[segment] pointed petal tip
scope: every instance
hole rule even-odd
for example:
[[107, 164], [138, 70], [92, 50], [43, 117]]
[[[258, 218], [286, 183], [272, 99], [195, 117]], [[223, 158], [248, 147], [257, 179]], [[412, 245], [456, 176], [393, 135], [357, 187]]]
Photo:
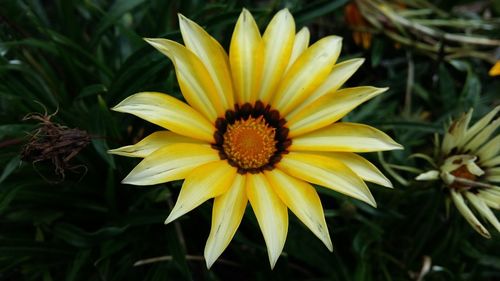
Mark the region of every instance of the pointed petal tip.
[[379, 87], [381, 88], [377, 88], [377, 93], [381, 93], [385, 92], [390, 88], [388, 87]]
[[119, 104], [115, 105], [115, 106], [110, 108], [110, 110], [118, 112], [122, 112], [120, 110], [120, 104]]
[[210, 260], [212, 259], [208, 258], [205, 256], [205, 261], [207, 269], [210, 270], [211, 268], [215, 262], [215, 260]]
[[333, 245], [330, 239], [328, 240], [328, 244], [325, 244], [327, 248], [330, 252], [333, 252]]
[[152, 45], [154, 44], [157, 39], [158, 38], [148, 38], [144, 37], [143, 40]]
[[177, 206], [178, 202], [176, 202], [176, 203], [168, 216], [165, 221], [164, 224], [168, 224], [174, 221], [183, 215], [187, 213], [183, 207], [182, 206], [180, 207]]
[[395, 142], [394, 141], [393, 148], [390, 150], [404, 150], [404, 146]]
[[283, 12], [291, 15], [291, 14], [289, 9], [285, 7], [286, 8], [281, 9], [278, 13], [279, 13]]
[[386, 181], [380, 183], [380, 185], [384, 186], [385, 187], [393, 189], [394, 187], [391, 181], [386, 178]]
[[275, 266], [280, 255], [276, 256], [278, 257], [273, 257], [270, 255], [269, 254], [269, 259], [271, 270], [273, 270]]
[[143, 38], [146, 42], [156, 49], [160, 51], [162, 50], [166, 51], [170, 51], [169, 50], [168, 46], [165, 46], [165, 44], [162, 44], [162, 40], [163, 42], [167, 41], [171, 41], [171, 40], [160, 38]]
[[138, 181], [137, 180], [137, 179], [132, 176], [128, 175], [120, 182], [123, 184], [138, 186], [142, 186], [149, 185], [142, 182]]
[[121, 184], [129, 184], [130, 186], [131, 182], [128, 180], [128, 177], [125, 177], [121, 182]]
[[321, 238], [320, 239], [330, 252], [333, 252], [333, 245], [330, 237], [328, 233], [326, 235]]
[[172, 214], [173, 213], [171, 213], [164, 222], [165, 226], [166, 225], [170, 223], [176, 219], [176, 217], [173, 217]]
[[439, 171], [435, 170], [432, 170], [422, 173], [415, 177], [415, 180], [420, 181], [424, 181], [437, 180], [439, 177]]
[[310, 33], [310, 31], [308, 27], [306, 26], [305, 26], [301, 28], [299, 32], [305, 32]]

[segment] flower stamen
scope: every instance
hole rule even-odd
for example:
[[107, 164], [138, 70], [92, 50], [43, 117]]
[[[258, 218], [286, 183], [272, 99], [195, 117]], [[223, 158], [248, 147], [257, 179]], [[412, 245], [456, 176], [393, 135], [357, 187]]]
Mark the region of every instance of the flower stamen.
[[291, 145], [291, 141], [288, 137], [289, 130], [285, 127], [286, 119], [282, 118], [277, 110], [273, 110], [269, 105], [265, 106], [262, 102], [258, 101], [253, 105], [246, 103], [240, 106], [235, 104], [235, 110], [227, 110], [225, 114], [225, 118], [218, 118], [215, 123], [217, 130], [214, 134], [214, 139], [215, 143], [212, 146], [219, 151], [219, 155], [222, 160], [227, 160], [229, 164], [237, 168], [240, 174], [251, 173], [257, 173], [263, 170], [272, 170], [275, 164], [281, 160], [281, 155], [288, 152], [287, 148]]
[[263, 115], [256, 118], [250, 117], [246, 120], [238, 120], [233, 124], [229, 125], [226, 132], [223, 137], [224, 139], [223, 147], [224, 151], [229, 158], [236, 162], [237, 165], [245, 169], [253, 169], [258, 168], [266, 164], [271, 156], [277, 151], [275, 147], [276, 141], [274, 140], [275, 134], [275, 128], [269, 127], [263, 118]]

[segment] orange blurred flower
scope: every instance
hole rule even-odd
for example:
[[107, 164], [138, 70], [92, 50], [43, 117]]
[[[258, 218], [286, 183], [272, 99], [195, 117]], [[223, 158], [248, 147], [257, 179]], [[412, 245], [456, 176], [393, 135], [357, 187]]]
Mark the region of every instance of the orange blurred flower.
[[369, 23], [364, 19], [357, 6], [356, 2], [351, 2], [345, 6], [344, 13], [346, 22], [351, 29], [353, 29], [353, 34], [352, 32], [353, 39], [356, 45], [361, 46], [365, 49], [369, 49], [371, 45], [372, 37], [371, 33], [364, 31], [359, 31], [368, 27]]
[[492, 67], [489, 71], [489, 75], [492, 76], [499, 76], [500, 74], [500, 60], [498, 60]]

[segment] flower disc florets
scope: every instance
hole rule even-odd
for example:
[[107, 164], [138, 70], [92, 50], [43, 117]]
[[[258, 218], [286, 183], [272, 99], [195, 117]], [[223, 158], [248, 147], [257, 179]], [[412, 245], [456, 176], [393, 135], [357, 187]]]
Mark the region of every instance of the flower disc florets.
[[291, 142], [288, 136], [289, 129], [285, 127], [286, 120], [280, 117], [279, 111], [273, 109], [268, 105], [264, 105], [261, 101], [257, 101], [254, 105], [247, 103], [240, 105], [236, 104], [234, 110], [227, 110], [224, 118], [217, 118], [216, 125], [217, 130], [214, 134], [214, 142], [213, 147], [219, 151], [219, 155], [222, 160], [227, 159], [228, 163], [238, 169], [238, 173], [243, 174], [248, 172], [253, 173], [257, 173], [263, 170], [272, 170], [275, 164], [280, 161], [283, 153], [287, 153], [287, 149]]

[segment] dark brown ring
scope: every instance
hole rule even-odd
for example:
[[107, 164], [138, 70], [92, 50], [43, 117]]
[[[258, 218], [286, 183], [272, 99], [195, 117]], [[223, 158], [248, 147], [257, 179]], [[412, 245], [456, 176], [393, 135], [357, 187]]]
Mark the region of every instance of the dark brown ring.
[[[240, 174], [252, 173], [253, 174], [261, 172], [265, 170], [272, 170], [281, 159], [283, 154], [288, 153], [288, 148], [293, 141], [288, 137], [289, 133], [289, 129], [285, 126], [287, 122], [284, 118], [281, 117], [279, 111], [272, 109], [270, 105], [265, 105], [262, 101], [258, 101], [253, 105], [246, 103], [242, 105], [236, 104], [235, 103], [234, 110], [227, 110], [225, 113], [224, 118], [220, 117], [215, 122], [216, 131], [214, 133], [214, 142], [211, 147], [218, 150], [220, 159], [223, 160], [227, 160], [230, 165], [236, 167]], [[229, 158], [223, 149], [224, 137], [228, 125], [232, 125], [238, 120], [247, 120], [250, 116], [254, 118], [262, 116], [268, 125], [275, 128], [275, 145], [276, 151], [269, 159], [267, 163], [258, 168], [246, 169], [238, 166], [235, 161]]]

